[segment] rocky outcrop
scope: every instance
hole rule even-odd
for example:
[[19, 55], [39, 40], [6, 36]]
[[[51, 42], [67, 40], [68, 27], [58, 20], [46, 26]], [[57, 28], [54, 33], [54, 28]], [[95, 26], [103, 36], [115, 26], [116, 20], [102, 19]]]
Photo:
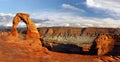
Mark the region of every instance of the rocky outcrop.
[[39, 39], [40, 37], [39, 33], [36, 26], [35, 25], [32, 21], [29, 16], [29, 14], [21, 13], [16, 13], [18, 14], [14, 17], [13, 22], [13, 24], [11, 32], [12, 36], [18, 37], [18, 32], [16, 28], [18, 24], [22, 19], [25, 24], [26, 24], [27, 28], [27, 32], [26, 36], [27, 40], [29, 38], [34, 38]]
[[17, 13], [13, 20], [13, 27], [12, 25], [11, 35], [14, 37], [18, 37], [18, 35], [19, 37], [18, 32], [16, 28], [18, 24], [22, 19], [25, 24], [26, 24], [27, 28], [26, 41], [27, 41], [26, 44], [27, 44], [33, 48], [36, 49], [40, 49], [42, 46], [41, 41], [38, 39], [40, 39], [40, 35], [37, 29], [37, 28], [30, 18], [29, 15], [30, 14], [21, 13]]
[[115, 41], [114, 37], [112, 36], [114, 35], [107, 34], [103, 34], [99, 36], [96, 40], [97, 46], [96, 46], [98, 49], [98, 55], [103, 55], [109, 52], [113, 49]]
[[[77, 47], [83, 47], [82, 49], [84, 50], [85, 47], [86, 50], [87, 45], [90, 45], [88, 49], [90, 50], [90, 53], [94, 54], [94, 53], [99, 55], [103, 55], [109, 52], [113, 54], [113, 50], [112, 50], [113, 48], [115, 52], [119, 50], [120, 40], [119, 42], [120, 36], [120, 29], [118, 28], [86, 28], [70, 27], [42, 27], [44, 28], [40, 28], [38, 29], [42, 37], [41, 38], [44, 45], [45, 46], [49, 49], [53, 50], [57, 49], [55, 50], [60, 50], [60, 47], [61, 48], [64, 48], [60, 51], [68, 50], [66, 52], [70, 50], [69, 45], [69, 47], [65, 46], [67, 44], [77, 45]], [[58, 45], [59, 48], [56, 48], [54, 47], [58, 47], [55, 45]], [[78, 50], [80, 51], [79, 48]], [[63, 46], [61, 47], [59, 46]], [[71, 48], [71, 49], [72, 49], [74, 48]], [[115, 45], [117, 46], [114, 46]], [[74, 46], [71, 46], [72, 47]], [[119, 52], [118, 53], [119, 55]]]
[[[39, 51], [38, 49], [40, 48], [35, 48], [38, 50], [34, 50], [29, 46], [28, 41], [32, 43], [34, 42], [27, 40], [21, 40], [21, 38], [17, 39], [16, 38], [12, 38], [8, 36], [10, 34], [7, 32], [1, 32], [0, 35], [0, 43], [1, 41], [0, 46], [0, 62], [120, 62], [120, 54], [115, 56], [109, 55], [100, 56], [92, 55], [88, 55], [74, 54], [62, 53], [49, 51], [51, 52], [48, 53], [44, 50], [40, 51], [42, 50]], [[78, 51], [82, 48], [77, 47], [77, 48], [72, 48], [71, 51], [75, 51], [76, 50]], [[65, 46], [61, 48], [68, 48], [70, 49], [71, 47], [75, 47], [77, 46], [72, 45], [72, 46], [70, 45], [66, 45], [69, 47], [65, 47]], [[61, 46], [60, 44], [58, 48], [55, 49], [60, 49], [60, 45]], [[117, 50], [120, 50], [119, 46]], [[11, 43], [11, 41], [13, 42], [15, 43]], [[69, 50], [64, 50], [67, 51]], [[26, 44], [27, 42], [27, 46]], [[115, 52], [114, 54], [116, 54]]]
[[[86, 28], [70, 27], [40, 27], [42, 28], [38, 28], [38, 30], [41, 35], [40, 40], [41, 38], [42, 45], [46, 47], [51, 50], [56, 51], [61, 51], [68, 52], [70, 50], [71, 53], [71, 49], [73, 54], [74, 53], [77, 51], [73, 50], [75, 51], [72, 50], [74, 49], [78, 49], [80, 53], [83, 49], [84, 52], [84, 49], [87, 49], [85, 48], [89, 49], [90, 53], [93, 54], [97, 54], [97, 51], [98, 53], [98, 55], [103, 55], [109, 52], [112, 52], [113, 54], [113, 50], [111, 49], [114, 49], [115, 53], [116, 53], [117, 50], [118, 54], [120, 54], [118, 51], [119, 50], [120, 40], [119, 42], [120, 36], [120, 29], [118, 28]], [[117, 46], [113, 46], [115, 47], [115, 49], [113, 48], [112, 48], [114, 43]], [[105, 38], [107, 37], [109, 38], [105, 40], [104, 38]], [[108, 45], [110, 44], [111, 46], [109, 47]], [[77, 47], [74, 47], [73, 46], [75, 45]], [[95, 43], [95, 39], [97, 39], [96, 41]], [[71, 48], [69, 47], [73, 47]], [[81, 48], [82, 46], [82, 50]], [[96, 50], [98, 49], [98, 51]], [[114, 35], [111, 35], [112, 34]], [[96, 44], [97, 42], [97, 45]], [[97, 46], [97, 49], [96, 48]]]

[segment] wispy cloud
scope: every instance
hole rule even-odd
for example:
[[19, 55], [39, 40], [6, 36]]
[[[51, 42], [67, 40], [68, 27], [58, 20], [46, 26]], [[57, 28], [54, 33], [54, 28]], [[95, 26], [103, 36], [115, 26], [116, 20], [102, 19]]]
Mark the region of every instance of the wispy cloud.
[[86, 0], [86, 3], [88, 7], [94, 8], [98, 9], [103, 10], [108, 14], [115, 17], [120, 17], [120, 0]]
[[5, 14], [7, 13], [0, 13], [0, 16], [15, 16], [15, 14], [9, 13]]
[[86, 12], [85, 11], [81, 9], [76, 7], [69, 4], [62, 4], [62, 8], [69, 10], [73, 10], [82, 12]]

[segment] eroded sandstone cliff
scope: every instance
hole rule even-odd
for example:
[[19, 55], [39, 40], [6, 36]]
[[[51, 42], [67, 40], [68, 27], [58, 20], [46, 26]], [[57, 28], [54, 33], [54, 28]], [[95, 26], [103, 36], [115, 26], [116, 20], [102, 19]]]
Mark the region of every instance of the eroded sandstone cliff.
[[[43, 27], [44, 28], [39, 28], [38, 30], [41, 35], [41, 39], [44, 46], [48, 47], [48, 49], [56, 51], [60, 51], [64, 52], [69, 51], [67, 52], [81, 53], [81, 51], [92, 51], [89, 53], [93, 53], [93, 55], [96, 51], [97, 50], [98, 50], [99, 51], [97, 52], [99, 53], [95, 53], [99, 55], [101, 54], [102, 55], [107, 53], [111, 51], [112, 49], [116, 49], [116, 50], [119, 49], [120, 41], [119, 42], [120, 36], [120, 29], [118, 28], [84, 28], [68, 27]], [[100, 45], [101, 47], [105, 47], [101, 52], [100, 54], [100, 52], [101, 51], [97, 49], [101, 49], [102, 48], [98, 48], [99, 44]], [[97, 41], [97, 39], [99, 39], [102, 38], [101, 40]], [[107, 37], [109, 39], [103, 39]], [[117, 46], [117, 48], [116, 47], [114, 48], [114, 46]], [[119, 54], [118, 51], [117, 54]], [[59, 49], [61, 50], [58, 50]]]

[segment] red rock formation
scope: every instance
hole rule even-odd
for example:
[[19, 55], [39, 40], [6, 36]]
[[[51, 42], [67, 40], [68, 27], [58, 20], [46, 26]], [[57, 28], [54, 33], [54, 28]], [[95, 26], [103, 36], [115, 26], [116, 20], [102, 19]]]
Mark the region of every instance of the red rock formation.
[[112, 35], [106, 34], [102, 34], [104, 35], [100, 35], [97, 39], [96, 41], [97, 45], [96, 47], [98, 48], [98, 55], [103, 55], [109, 52], [113, 49], [115, 40]]
[[53, 29], [48, 29], [48, 30], [47, 34], [50, 35], [52, 35], [54, 33]]
[[22, 19], [23, 21], [27, 26], [27, 32], [26, 36], [27, 40], [29, 38], [34, 38], [39, 39], [40, 37], [39, 33], [36, 26], [35, 25], [29, 17], [29, 14], [21, 13], [16, 13], [18, 14], [14, 17], [13, 24], [11, 32], [12, 36], [18, 37], [18, 33], [16, 28], [18, 24]]
[[[12, 30], [11, 31], [11, 35], [14, 37], [18, 37], [18, 32], [16, 28], [18, 24], [22, 19], [25, 24], [26, 24], [27, 28], [26, 40], [27, 42], [25, 43], [29, 45], [33, 48], [37, 50], [40, 49], [41, 49], [42, 45], [40, 39], [39, 41], [40, 36], [36, 26], [35, 25], [29, 17], [29, 14], [21, 13], [16, 13], [18, 14], [14, 17], [13, 22]], [[29, 41], [29, 39], [30, 39], [30, 40]]]

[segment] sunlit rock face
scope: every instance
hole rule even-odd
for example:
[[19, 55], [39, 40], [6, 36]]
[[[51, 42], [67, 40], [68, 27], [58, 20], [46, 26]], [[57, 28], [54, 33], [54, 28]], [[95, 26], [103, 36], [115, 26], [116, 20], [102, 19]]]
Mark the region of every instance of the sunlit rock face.
[[[13, 25], [11, 31], [11, 35], [14, 37], [18, 37], [19, 35], [18, 36], [17, 26], [18, 24], [21, 20], [26, 24], [27, 28], [26, 40], [29, 39], [33, 40], [33, 42], [26, 42], [31, 45], [33, 48], [34, 46], [39, 47], [38, 46], [42, 47], [41, 42], [39, 39], [40, 37], [40, 35], [37, 29], [37, 28], [30, 18], [29, 16], [31, 16], [29, 14], [21, 13], [17, 13], [13, 20]], [[32, 45], [33, 45], [33, 46], [32, 46]]]
[[114, 29], [116, 28], [100, 28], [90, 27], [86, 28], [66, 27], [41, 27], [43, 28], [39, 28], [38, 31], [40, 32], [41, 36], [41, 40], [43, 44], [43, 46], [45, 46], [50, 50], [62, 52], [77, 53], [83, 54], [82, 53], [82, 52], [85, 53], [83, 52], [90, 54], [100, 55], [111, 54], [115, 54], [112, 52], [116, 52], [114, 53], [119, 54], [118, 49], [119, 51], [120, 40], [119, 42], [120, 36], [120, 29], [118, 28]]
[[103, 34], [99, 36], [96, 41], [97, 45], [96, 47], [98, 48], [98, 55], [103, 55], [109, 52], [113, 49], [115, 41], [114, 37], [112, 35], [108, 34]]
[[27, 27], [27, 31], [26, 38], [34, 38], [39, 39], [40, 37], [39, 33], [36, 26], [35, 25], [29, 17], [29, 14], [21, 13], [17, 13], [13, 20], [13, 24], [11, 32], [12, 35], [18, 37], [18, 33], [16, 28], [18, 24], [22, 19], [23, 21], [26, 25]]

